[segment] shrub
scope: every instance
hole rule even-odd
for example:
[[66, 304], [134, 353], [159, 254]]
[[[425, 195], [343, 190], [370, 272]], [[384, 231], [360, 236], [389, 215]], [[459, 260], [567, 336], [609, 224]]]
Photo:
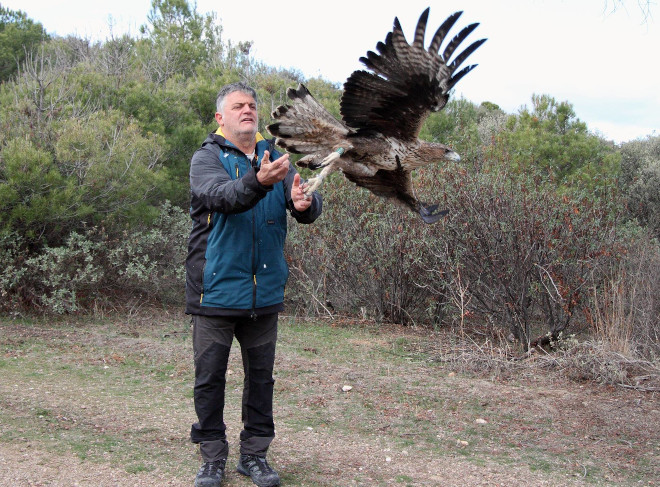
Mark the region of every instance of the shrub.
[[425, 310], [428, 299], [415, 283], [416, 276], [422, 271], [420, 251], [426, 230], [407, 209], [398, 208], [349, 183], [341, 175], [337, 174], [327, 179], [323, 186], [324, 214], [311, 226], [291, 225], [286, 249], [292, 274], [287, 292], [288, 304], [301, 312], [331, 312], [331, 307], [340, 312], [405, 324], [425, 323]]
[[64, 246], [52, 248], [46, 247], [41, 254], [27, 259], [21, 271], [24, 296], [28, 300], [58, 314], [78, 311], [78, 296], [85, 292], [91, 292], [105, 276], [102, 268], [96, 258], [102, 246], [101, 242], [94, 242], [85, 236], [72, 232], [69, 236]]
[[165, 202], [154, 225], [150, 228], [123, 232], [118, 235], [109, 235], [102, 227], [87, 228], [84, 233], [72, 232], [63, 246], [51, 247], [47, 246], [37, 254], [30, 256], [29, 251], [15, 235], [7, 234], [0, 240], [0, 291], [5, 309], [35, 308], [54, 313], [71, 313], [91, 308], [93, 304], [109, 303], [116, 305], [146, 301], [155, 302], [182, 303], [185, 278], [184, 264], [189, 226], [189, 218], [186, 213]]
[[150, 301], [160, 301], [174, 303], [182, 303], [185, 283], [185, 259], [187, 251], [187, 241], [190, 229], [190, 219], [188, 213], [166, 202], [161, 207], [160, 214], [154, 225], [149, 228], [124, 232], [121, 237], [113, 240], [111, 248], [107, 250], [107, 270], [115, 291], [141, 297]]
[[[501, 337], [512, 333], [525, 348], [540, 341], [556, 339], [561, 332], [593, 331], [593, 291], [602, 292], [615, 269], [634, 266], [633, 259], [658, 255], [658, 247], [650, 244], [645, 247], [633, 240], [631, 233], [620, 231], [622, 208], [613, 189], [605, 199], [554, 188], [535, 177], [509, 174], [503, 167], [484, 167], [483, 171], [470, 171], [464, 165], [420, 170], [414, 183], [422, 200], [440, 202], [451, 211], [446, 221], [435, 225], [426, 225], [415, 215], [353, 186], [338, 175], [331, 177], [323, 187], [325, 211], [321, 218], [312, 226], [291, 225], [287, 252], [292, 272], [287, 295], [289, 303], [295, 310], [314, 313], [366, 314], [379, 319], [401, 323], [426, 325], [479, 323]], [[636, 274], [648, 291], [644, 323], [651, 323], [656, 307], [651, 275]]]
[[589, 304], [586, 317], [595, 337], [607, 345], [611, 351], [628, 356], [642, 356], [654, 361], [660, 357], [660, 269], [660, 246], [657, 241], [648, 237], [648, 231], [629, 225], [622, 228], [628, 243], [625, 251], [619, 260], [611, 263], [611, 267], [604, 269], [602, 283], [591, 282], [589, 289]]
[[633, 217], [637, 219], [643, 225], [647, 226], [656, 237], [660, 238], [660, 136], [633, 141], [623, 145], [621, 149], [621, 183], [623, 191], [627, 198], [628, 207]]
[[117, 112], [98, 112], [85, 121], [73, 119], [62, 124], [58, 138], [52, 153], [23, 138], [14, 138], [0, 149], [0, 229], [6, 232], [18, 231], [35, 246], [44, 241], [52, 247], [62, 245], [72, 232], [84, 233], [84, 225], [109, 224], [122, 224], [126, 222], [149, 222], [155, 214], [149, 197], [163, 178], [163, 174], [157, 171], [162, 152], [160, 137], [144, 137], [137, 126]]
[[621, 254], [616, 228], [618, 210], [609, 200], [562, 194], [534, 178], [521, 175], [512, 178], [505, 170], [494, 167], [479, 173], [472, 173], [462, 168], [453, 167], [443, 171], [440, 177], [446, 188], [447, 205], [453, 210], [446, 223], [442, 247], [430, 251], [435, 260], [431, 267], [442, 271], [436, 293], [446, 302], [463, 302], [461, 313], [473, 313], [501, 327], [506, 327], [523, 343], [531, 343], [534, 333], [549, 331], [553, 335], [567, 329], [584, 304], [586, 282], [592, 279], [598, 280], [603, 265]]

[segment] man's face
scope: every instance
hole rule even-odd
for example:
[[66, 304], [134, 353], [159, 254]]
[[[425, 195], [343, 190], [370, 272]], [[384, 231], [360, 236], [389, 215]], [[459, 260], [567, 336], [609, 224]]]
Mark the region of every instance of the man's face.
[[241, 138], [247, 135], [255, 136], [258, 129], [258, 119], [256, 102], [253, 97], [248, 94], [238, 91], [229, 94], [225, 97], [222, 112], [216, 113], [216, 119], [221, 127], [226, 138], [231, 141], [234, 138]]

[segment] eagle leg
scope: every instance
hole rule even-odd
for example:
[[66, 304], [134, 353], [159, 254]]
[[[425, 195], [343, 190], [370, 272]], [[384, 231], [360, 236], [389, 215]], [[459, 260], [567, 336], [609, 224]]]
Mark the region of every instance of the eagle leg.
[[306, 196], [311, 196], [314, 191], [320, 187], [325, 177], [330, 173], [334, 171], [334, 165], [327, 165], [318, 175], [307, 180], [306, 184], [304, 188], [304, 192]]
[[309, 179], [304, 190], [305, 194], [309, 196], [319, 187], [320, 187], [325, 177], [336, 170], [335, 164], [346, 150], [340, 147], [331, 153], [320, 162], [316, 167], [324, 169], [316, 176]]
[[318, 168], [324, 168], [340, 158], [344, 153], [345, 149], [341, 147], [339, 147], [327, 156], [319, 163]]
[[419, 212], [424, 222], [428, 224], [436, 223], [438, 221], [443, 217], [449, 213], [449, 210], [443, 210], [436, 213], [437, 208], [438, 210], [438, 204], [425, 207], [421, 205], [420, 206]]

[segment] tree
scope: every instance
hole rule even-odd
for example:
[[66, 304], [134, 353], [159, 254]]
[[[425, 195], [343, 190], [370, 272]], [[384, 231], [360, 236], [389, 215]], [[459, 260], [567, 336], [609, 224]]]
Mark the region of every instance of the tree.
[[201, 15], [184, 0], [152, 0], [152, 9], [148, 17], [148, 24], [141, 26], [141, 33], [148, 36], [140, 45], [141, 58], [146, 70], [157, 84], [162, 84], [175, 75], [188, 76], [194, 74], [197, 68], [211, 60], [221, 57], [223, 49], [221, 42], [221, 27], [216, 26], [214, 14]]
[[622, 189], [627, 198], [628, 208], [633, 217], [637, 218], [641, 224], [646, 226], [656, 237], [660, 238], [660, 136], [650, 137], [645, 139], [629, 142], [623, 145], [621, 149], [622, 158], [621, 163], [621, 183]]
[[532, 108], [523, 107], [517, 117], [510, 117], [506, 128], [496, 142], [502, 153], [497, 156], [509, 164], [512, 169], [521, 173], [533, 173], [557, 186], [582, 186], [593, 189], [610, 184], [618, 173], [618, 158], [613, 155], [613, 148], [598, 137], [590, 134], [585, 123], [578, 119], [571, 104], [567, 102], [557, 102], [553, 97], [546, 95], [532, 95]]
[[[637, 6], [642, 14], [645, 23], [648, 19], [652, 17], [652, 12], [651, 14], [652, 6], [656, 4], [650, 0], [636, 0]], [[626, 9], [626, 6], [629, 2], [626, 0], [605, 0], [605, 9], [614, 12], [620, 8]]]
[[155, 207], [149, 197], [160, 182], [159, 164], [162, 154], [162, 140], [156, 136], [146, 138], [141, 135], [139, 127], [118, 112], [99, 111], [84, 120], [73, 118], [61, 124], [53, 154], [23, 138], [11, 139], [0, 151], [0, 233], [18, 232], [37, 249], [43, 242], [53, 246], [63, 243], [71, 231], [82, 231], [86, 225], [102, 224], [107, 227], [147, 221], [156, 214], [149, 209]]
[[49, 38], [42, 24], [29, 19], [25, 13], [21, 11], [13, 11], [3, 7], [0, 4], [0, 83], [9, 80], [16, 72], [18, 68], [28, 54], [32, 53], [39, 45], [43, 41]]

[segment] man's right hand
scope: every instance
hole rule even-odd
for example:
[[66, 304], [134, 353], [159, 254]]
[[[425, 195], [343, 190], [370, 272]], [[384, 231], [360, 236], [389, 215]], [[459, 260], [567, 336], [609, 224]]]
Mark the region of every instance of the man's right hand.
[[270, 163], [270, 155], [269, 151], [265, 151], [261, 161], [260, 168], [256, 176], [258, 181], [265, 186], [269, 186], [281, 181], [284, 180], [289, 170], [290, 163], [289, 160], [289, 154], [286, 153], [276, 160]]

